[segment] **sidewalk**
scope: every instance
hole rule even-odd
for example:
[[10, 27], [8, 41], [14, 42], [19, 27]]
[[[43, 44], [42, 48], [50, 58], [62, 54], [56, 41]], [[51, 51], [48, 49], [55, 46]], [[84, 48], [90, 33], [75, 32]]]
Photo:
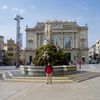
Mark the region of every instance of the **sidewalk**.
[[[52, 84], [47, 84], [44, 82], [14, 82], [10, 81], [8, 82], [4, 81], [0, 82], [0, 100], [100, 100], [100, 77], [96, 77], [85, 81], [79, 82], [75, 83], [77, 82], [68, 83], [64, 82], [55, 82]], [[84, 66], [79, 70], [81, 71], [83, 70], [87, 72], [87, 70], [88, 70], [92, 71], [89, 73], [85, 73], [83, 72], [86, 76], [92, 72], [93, 72], [93, 68], [93, 66], [95, 70], [94, 71], [97, 71], [99, 68], [99, 64], [97, 67], [94, 63], [94, 67], [93, 65], [88, 65]], [[74, 74], [73, 77], [74, 78], [75, 78]], [[80, 75], [82, 74], [83, 76], [82, 72]]]
[[84, 81], [80, 83], [59, 83], [59, 82], [51, 84], [41, 83], [37, 82], [39, 83], [30, 82], [32, 83], [20, 82], [0, 82], [0, 90], [3, 90], [1, 91], [0, 92], [0, 100], [100, 100], [100, 77], [96, 77], [98, 78], [94, 78], [90, 80]]

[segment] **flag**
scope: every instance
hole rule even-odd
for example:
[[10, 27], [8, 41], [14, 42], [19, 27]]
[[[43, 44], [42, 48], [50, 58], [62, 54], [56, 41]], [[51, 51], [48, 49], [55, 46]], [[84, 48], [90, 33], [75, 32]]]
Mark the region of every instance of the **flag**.
[[22, 47], [22, 33], [19, 33], [18, 36], [18, 46], [21, 47]]

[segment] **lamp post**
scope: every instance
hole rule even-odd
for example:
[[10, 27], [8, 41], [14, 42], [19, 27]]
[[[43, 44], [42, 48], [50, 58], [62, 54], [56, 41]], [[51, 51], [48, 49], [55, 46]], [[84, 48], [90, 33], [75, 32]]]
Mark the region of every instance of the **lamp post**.
[[19, 15], [15, 15], [17, 16], [13, 19], [17, 21], [16, 32], [16, 68], [20, 67], [19, 66], [19, 51], [20, 53], [19, 48], [19, 44], [20, 32], [20, 20], [22, 20], [24, 18]]

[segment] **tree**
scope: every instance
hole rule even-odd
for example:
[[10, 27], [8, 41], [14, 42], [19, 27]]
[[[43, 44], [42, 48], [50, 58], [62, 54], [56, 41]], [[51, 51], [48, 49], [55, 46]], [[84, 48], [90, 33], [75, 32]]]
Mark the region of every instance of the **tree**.
[[[34, 64], [39, 66], [40, 65], [45, 65], [49, 62], [53, 65], [63, 65], [63, 64], [67, 65], [68, 63], [66, 56], [63, 50], [61, 49], [58, 50], [55, 45], [51, 44], [46, 44], [48, 45], [44, 45], [37, 49], [35, 54], [35, 58], [34, 56], [33, 62]], [[45, 53], [45, 57], [44, 55]]]

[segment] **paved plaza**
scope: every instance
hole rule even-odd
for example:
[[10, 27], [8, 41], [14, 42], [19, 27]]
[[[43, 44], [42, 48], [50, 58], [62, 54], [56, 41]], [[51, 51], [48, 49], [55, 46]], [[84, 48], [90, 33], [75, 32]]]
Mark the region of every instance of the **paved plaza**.
[[[93, 65], [84, 65], [81, 67], [83, 68], [78, 71], [83, 71], [83, 74], [82, 73], [77, 75], [73, 75], [72, 78], [80, 78], [78, 75], [82, 76], [83, 77], [82, 75], [90, 76], [95, 75], [97, 76], [84, 80], [85, 81], [65, 82], [61, 82], [59, 81], [55, 82], [54, 80], [53, 84], [46, 84], [45, 80], [43, 83], [42, 81], [38, 82], [30, 81], [31, 82], [21, 81], [0, 81], [0, 100], [100, 100], [100, 78], [99, 74], [100, 70], [100, 65], [95, 65], [95, 64]], [[8, 71], [3, 70], [3, 72], [4, 72], [15, 71], [13, 70], [6, 70]], [[2, 72], [2, 69], [0, 69], [0, 72]], [[17, 69], [16, 71], [18, 71]], [[97, 74], [98, 72], [98, 76]], [[88, 72], [90, 73], [87, 73]], [[95, 73], [96, 71], [96, 74]], [[76, 77], [77, 76], [79, 77]]]

